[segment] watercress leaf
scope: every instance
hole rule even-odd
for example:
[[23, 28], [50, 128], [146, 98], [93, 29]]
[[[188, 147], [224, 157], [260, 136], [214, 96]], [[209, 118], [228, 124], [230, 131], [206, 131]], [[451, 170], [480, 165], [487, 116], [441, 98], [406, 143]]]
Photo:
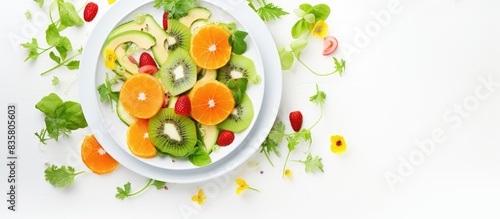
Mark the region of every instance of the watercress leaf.
[[312, 5], [305, 3], [303, 4], [302, 4], [298, 7], [306, 13], [304, 14], [310, 13], [312, 11], [313, 7]]
[[52, 165], [47, 168], [46, 168], [44, 172], [45, 180], [51, 184], [52, 185], [60, 188], [68, 186], [72, 184], [73, 184], [75, 176], [84, 172], [75, 173], [75, 169], [73, 167], [69, 166], [61, 166], [60, 168], [54, 165]]
[[80, 104], [76, 102], [70, 101], [66, 101], [56, 109], [56, 113], [60, 108], [63, 110], [61, 110], [58, 118], [66, 121], [65, 129], [66, 128], [70, 130], [74, 130], [87, 127], [88, 125], [85, 118]]
[[55, 46], [59, 44], [61, 40], [61, 37], [57, 28], [55, 25], [56, 24], [50, 24], [47, 29], [46, 32], [46, 41], [49, 46]]
[[197, 148], [199, 149], [195, 152], [189, 155], [188, 158], [193, 165], [198, 166], [204, 166], [209, 164], [212, 162], [210, 157], [208, 153], [205, 150]]
[[242, 39], [238, 39], [233, 42], [232, 49], [233, 53], [240, 55], [244, 53], [247, 49], [247, 43]]
[[311, 13], [315, 15], [316, 19], [316, 21], [322, 20], [326, 20], [328, 17], [330, 13], [330, 8], [328, 5], [324, 4], [317, 4], [319, 5], [315, 5], [312, 10]]
[[233, 35], [237, 38], [244, 39], [248, 34], [247, 32], [239, 30], [237, 30]]
[[326, 93], [320, 90], [319, 89], [318, 85], [316, 85], [316, 94], [310, 97], [310, 101], [318, 105], [319, 105], [323, 104], [326, 98]]
[[38, 5], [41, 9], [43, 7], [44, 1], [45, 0], [32, 0], [37, 3], [38, 3]]
[[290, 45], [292, 52], [295, 56], [296, 57], [300, 57], [300, 54], [304, 48], [306, 48], [308, 44], [308, 41], [304, 39], [296, 39], [298, 40], [294, 40]]
[[61, 58], [59, 56], [55, 55], [55, 54], [52, 50], [49, 54], [49, 57], [54, 61], [59, 64], [61, 60]]
[[166, 182], [161, 181], [157, 180], [154, 180], [153, 184], [152, 182], [152, 186], [156, 187], [157, 190], [163, 189], [166, 184]]
[[287, 51], [284, 47], [280, 46], [279, 48], [278, 46], [278, 51], [281, 63], [281, 66], [282, 70], [289, 70], [292, 66], [294, 62], [294, 57], [292, 52], [291, 51]]
[[64, 2], [64, 0], [57, 0], [58, 5], [58, 9], [60, 17], [61, 24], [68, 27], [73, 26], [80, 26], [84, 24], [84, 23], [83, 19], [79, 16], [73, 4], [69, 2]]
[[70, 70], [72, 70], [79, 69], [80, 61], [78, 60], [72, 60], [74, 61], [70, 61], [67, 65], [66, 63], [66, 67]]
[[25, 43], [21, 44], [21, 46], [27, 49], [31, 52], [32, 51], [37, 52], [37, 51], [39, 47], [37, 41], [37, 39], [36, 38], [32, 38], [32, 41], [30, 42]]
[[56, 94], [54, 93], [50, 93], [50, 94], [42, 98], [35, 106], [35, 108], [39, 109], [42, 112], [47, 116], [52, 117], [54, 117], [54, 113], [57, 107], [58, 107], [63, 104], [63, 102], [61, 98]]
[[305, 19], [300, 19], [300, 20], [296, 22], [292, 28], [291, 33], [293, 38], [296, 39], [303, 35], [306, 31], [308, 29], [307, 22], [306, 23]]

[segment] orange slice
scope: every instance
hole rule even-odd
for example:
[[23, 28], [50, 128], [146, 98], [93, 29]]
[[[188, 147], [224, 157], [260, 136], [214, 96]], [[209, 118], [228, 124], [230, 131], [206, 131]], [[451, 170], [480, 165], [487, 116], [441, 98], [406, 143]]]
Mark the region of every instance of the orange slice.
[[128, 78], [123, 85], [120, 91], [119, 101], [123, 104], [123, 109], [133, 116], [143, 119], [148, 119], [156, 115], [161, 108], [164, 102], [165, 95], [163, 87], [159, 81], [154, 77], [148, 74], [138, 73]]
[[129, 149], [131, 153], [139, 157], [146, 158], [150, 158], [156, 156], [156, 148], [149, 139], [148, 132], [148, 120], [140, 119], [135, 122], [129, 126], [127, 133], [127, 144]]
[[218, 81], [214, 80], [208, 80], [203, 82], [199, 85], [194, 87], [189, 94], [189, 98], [191, 101], [191, 115], [193, 119], [204, 125], [215, 125], [223, 121], [230, 115], [233, 110], [235, 105], [235, 101], [232, 94], [231, 90], [224, 84]]
[[217, 69], [223, 66], [227, 63], [230, 58], [231, 52], [231, 47], [228, 42], [230, 34], [228, 32], [225, 28], [219, 25], [214, 24], [210, 24], [201, 27], [192, 35], [190, 53], [192, 58], [196, 65], [202, 68], [209, 69]]
[[97, 140], [94, 135], [90, 135], [85, 137], [81, 147], [81, 156], [84, 163], [91, 171], [97, 174], [103, 174], [110, 173], [118, 167], [119, 163], [106, 152], [102, 147]]

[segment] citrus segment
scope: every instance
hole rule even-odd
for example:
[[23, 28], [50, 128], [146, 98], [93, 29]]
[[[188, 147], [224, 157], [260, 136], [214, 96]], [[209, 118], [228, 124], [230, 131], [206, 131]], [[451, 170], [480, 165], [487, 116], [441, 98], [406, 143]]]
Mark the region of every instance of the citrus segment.
[[140, 73], [132, 76], [126, 80], [121, 89], [120, 92], [119, 100], [122, 104], [125, 111], [126, 111], [131, 115], [135, 117], [144, 119], [148, 119], [154, 116], [161, 108], [164, 102], [165, 94], [163, 90], [163, 87], [159, 81], [154, 77], [148, 74]]
[[200, 27], [193, 35], [191, 40], [191, 44], [190, 53], [196, 65], [206, 69], [217, 69], [225, 65], [228, 61], [230, 57], [231, 53], [231, 47], [229, 44], [229, 39], [230, 35], [227, 30], [223, 27], [215, 24], [211, 24]]
[[191, 115], [195, 120], [204, 125], [213, 125], [217, 124], [221, 122], [229, 116], [234, 109], [235, 103], [231, 90], [224, 84], [218, 81], [214, 80], [208, 80], [203, 82], [198, 86], [194, 87], [189, 94], [189, 97], [191, 101]]
[[127, 133], [127, 144], [129, 149], [131, 153], [139, 157], [146, 158], [150, 158], [156, 156], [156, 148], [151, 142], [149, 138], [148, 129], [148, 120], [140, 119], [129, 126]]
[[109, 155], [102, 147], [97, 140], [94, 135], [90, 135], [85, 137], [81, 147], [81, 156], [84, 163], [91, 171], [97, 174], [104, 174], [109, 173], [116, 169], [119, 164], [116, 160]]

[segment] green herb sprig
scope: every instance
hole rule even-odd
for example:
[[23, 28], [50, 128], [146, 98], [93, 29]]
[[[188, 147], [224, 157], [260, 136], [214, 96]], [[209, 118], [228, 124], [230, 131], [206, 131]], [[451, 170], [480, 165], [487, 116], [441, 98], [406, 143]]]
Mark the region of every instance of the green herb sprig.
[[[82, 26], [84, 23], [83, 19], [79, 16], [77, 11], [72, 3], [61, 0], [54, 0], [49, 9], [49, 17], [51, 22], [48, 26], [45, 32], [45, 39], [48, 46], [47, 48], [40, 47], [36, 38], [32, 38], [31, 42], [27, 42], [20, 45], [28, 50], [30, 52], [24, 61], [35, 60], [44, 53], [49, 52], [49, 56], [56, 64], [55, 66], [41, 73], [42, 76], [60, 67], [65, 66], [70, 70], [74, 70], [79, 68], [80, 61], [74, 59], [82, 53], [81, 47], [73, 55], [73, 46], [68, 37], [60, 35], [62, 31], [69, 27], [75, 27]], [[58, 21], [53, 19], [53, 12], [57, 6]], [[44, 3], [44, 0], [33, 0], [42, 8]]]
[[115, 196], [118, 199], [123, 200], [127, 198], [135, 196], [142, 193], [143, 192], [150, 186], [154, 186], [157, 190], [159, 190], [163, 189], [166, 184], [167, 183], [162, 181], [151, 179], [149, 179], [149, 180], [144, 187], [143, 187], [139, 190], [135, 192], [131, 192], [131, 184], [132, 183], [128, 182], [122, 187], [117, 187], [117, 192]]
[[41, 143], [46, 144], [47, 140], [53, 139], [57, 141], [61, 135], [67, 136], [74, 130], [87, 127], [88, 125], [84, 117], [82, 109], [80, 104], [76, 102], [70, 101], [63, 101], [57, 94], [51, 93], [40, 100], [35, 106], [39, 110], [45, 114], [45, 123], [46, 127], [39, 132], [35, 133]]
[[154, 3], [154, 7], [157, 8], [163, 8], [164, 12], [168, 12], [168, 18], [171, 19], [178, 19], [187, 15], [189, 10], [197, 5], [197, 0], [155, 0]]
[[112, 89], [112, 85], [118, 83], [116, 78], [112, 78], [110, 81], [108, 74], [106, 72], [105, 82], [97, 87], [98, 92], [100, 96], [100, 101], [103, 102], [110, 102], [111, 108], [113, 111], [113, 101], [118, 102], [119, 100], [119, 91], [113, 91]]
[[56, 165], [52, 165], [48, 167], [47, 167], [44, 172], [45, 176], [45, 180], [51, 184], [52, 185], [56, 187], [62, 188], [65, 187], [72, 185], [76, 176], [81, 174], [85, 172], [86, 171], [75, 172], [74, 168], [70, 166], [66, 166], [62, 165], [61, 167], [57, 167]]
[[[309, 149], [312, 145], [312, 141], [311, 130], [321, 121], [323, 114], [323, 104], [326, 98], [326, 93], [318, 89], [320, 88], [316, 84], [316, 92], [309, 100], [320, 107], [320, 115], [316, 122], [310, 127], [302, 129], [298, 132], [289, 133], [285, 133], [286, 127], [282, 121], [278, 121], [271, 130], [269, 134], [261, 146], [260, 152], [265, 154], [266, 157], [272, 166], [274, 166], [270, 158], [270, 154], [273, 153], [280, 158], [281, 154], [278, 147], [283, 141], [283, 139], [286, 139], [287, 143], [288, 152], [285, 160], [282, 172], [282, 177], [284, 177], [285, 172], [287, 163], [289, 159], [291, 152], [295, 150], [298, 145], [302, 142], [309, 142]], [[306, 165], [306, 172], [315, 172], [317, 168], [322, 170], [323, 166], [320, 157], [316, 156], [314, 159], [310, 159], [306, 158], [306, 160], [302, 162]]]
[[280, 18], [285, 15], [289, 14], [289, 12], [287, 12], [283, 9], [282, 8], [277, 6], [272, 3], [267, 3], [266, 0], [257, 0], [255, 1], [260, 7], [257, 8], [255, 3], [254, 5], [254, 0], [246, 0], [249, 2], [248, 4], [259, 16], [263, 21], [268, 22], [272, 20], [276, 20]]

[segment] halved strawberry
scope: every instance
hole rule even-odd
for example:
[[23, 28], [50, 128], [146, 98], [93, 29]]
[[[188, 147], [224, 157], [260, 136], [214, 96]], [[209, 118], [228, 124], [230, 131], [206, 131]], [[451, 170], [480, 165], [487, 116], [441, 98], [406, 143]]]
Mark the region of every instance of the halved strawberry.
[[157, 65], [155, 61], [152, 56], [148, 53], [147, 52], [143, 52], [140, 57], [139, 62], [139, 67], [142, 67], [148, 65], [152, 65], [156, 67], [157, 69]]
[[186, 95], [182, 95], [181, 97], [180, 95], [175, 103], [174, 109], [176, 114], [186, 116], [190, 114], [191, 110], [191, 105], [189, 97]]
[[145, 65], [139, 68], [139, 73], [144, 73], [148, 74], [153, 75], [157, 72], [158, 72], [158, 68], [154, 65]]
[[235, 136], [233, 132], [227, 130], [223, 130], [218, 137], [217, 141], [217, 145], [221, 146], [222, 147], [230, 145], [234, 140], [235, 138]]

